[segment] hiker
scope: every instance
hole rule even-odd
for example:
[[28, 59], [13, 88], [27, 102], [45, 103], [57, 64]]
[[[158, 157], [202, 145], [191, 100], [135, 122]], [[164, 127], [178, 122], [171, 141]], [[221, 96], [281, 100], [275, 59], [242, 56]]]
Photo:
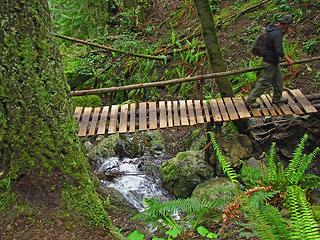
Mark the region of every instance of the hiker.
[[289, 32], [290, 26], [293, 21], [293, 17], [290, 15], [284, 15], [277, 24], [267, 26], [266, 28], [264, 40], [259, 42], [259, 37], [254, 45], [264, 44], [259, 48], [264, 48], [261, 54], [255, 54], [255, 45], [253, 49], [253, 54], [263, 57], [264, 65], [263, 76], [259, 79], [257, 81], [254, 88], [246, 100], [246, 104], [248, 107], [259, 108], [260, 104], [255, 100], [259, 97], [268, 89], [272, 86], [273, 88], [273, 94], [272, 103], [276, 104], [279, 103], [287, 103], [287, 99], [282, 98], [283, 85], [283, 81], [280, 70], [279, 64], [280, 58], [285, 59], [288, 64], [291, 65], [293, 64], [293, 60], [288, 56], [284, 54], [282, 45], [283, 41], [283, 36]]

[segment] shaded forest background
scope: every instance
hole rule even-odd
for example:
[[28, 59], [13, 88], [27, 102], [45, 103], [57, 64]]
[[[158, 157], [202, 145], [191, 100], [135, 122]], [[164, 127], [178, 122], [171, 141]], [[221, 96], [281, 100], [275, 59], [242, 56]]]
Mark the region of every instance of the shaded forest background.
[[[63, 35], [71, 36], [127, 51], [151, 55], [170, 56], [170, 60], [165, 63], [159, 61], [137, 58], [126, 55], [78, 45], [60, 40], [61, 51], [63, 58], [66, 75], [72, 90], [99, 88], [165, 80], [209, 73], [210, 69], [206, 52], [202, 38], [200, 24], [197, 18], [197, 13], [192, 1], [188, 0], [178, 1], [136, 1], [134, 8], [129, 8], [121, 1], [68, 1], [50, 0], [56, 32]], [[261, 64], [261, 60], [252, 56], [250, 50], [255, 39], [265, 26], [276, 22], [283, 13], [290, 13], [294, 15], [295, 23], [292, 31], [285, 41], [284, 46], [286, 52], [295, 59], [316, 55], [320, 46], [319, 3], [277, 0], [273, 1], [215, 1], [211, 0], [210, 5], [213, 12], [222, 50], [228, 69], [234, 69], [257, 66]], [[216, 87], [209, 82], [185, 83], [160, 89], [140, 89], [114, 93], [108, 97], [109, 103], [113, 104], [118, 103], [149, 100], [193, 98], [199, 96], [208, 99], [217, 96]], [[318, 70], [319, 63], [313, 63], [283, 71], [286, 84], [288, 88], [301, 88], [305, 94], [316, 92], [320, 87], [320, 74]], [[257, 73], [247, 73], [242, 75], [230, 77], [235, 94], [246, 94], [257, 79]], [[100, 96], [74, 97], [74, 105], [101, 105], [101, 100]]]

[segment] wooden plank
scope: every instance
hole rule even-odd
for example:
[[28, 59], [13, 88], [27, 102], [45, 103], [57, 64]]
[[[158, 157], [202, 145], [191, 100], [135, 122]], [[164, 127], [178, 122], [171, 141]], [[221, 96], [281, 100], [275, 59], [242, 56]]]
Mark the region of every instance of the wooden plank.
[[188, 113], [190, 125], [194, 125], [196, 124], [196, 120], [193, 106], [193, 101], [191, 100], [187, 100], [187, 103]]
[[[233, 98], [233, 102], [241, 119], [250, 118], [251, 116], [244, 102], [241, 97], [235, 97], [237, 98]], [[259, 110], [258, 112], [260, 113]]]
[[229, 121], [229, 117], [223, 101], [223, 100], [219, 98], [220, 99], [216, 99], [220, 112], [222, 116], [223, 121]]
[[221, 122], [222, 120], [222, 119], [219, 109], [217, 102], [215, 99], [211, 99], [210, 101], [210, 105], [212, 116], [215, 122]]
[[112, 105], [111, 109], [109, 125], [108, 132], [108, 134], [112, 134], [116, 132], [117, 128], [117, 119], [118, 115], [119, 105]]
[[[283, 103], [279, 103], [281, 104], [277, 104], [280, 108], [282, 112], [286, 115], [292, 115], [293, 113], [290, 109], [288, 105]], [[273, 101], [269, 99], [272, 99], [272, 94], [271, 96], [267, 95], [268, 99], [271, 101]]]
[[109, 110], [109, 106], [104, 106], [106, 107], [103, 107], [99, 122], [99, 124], [97, 133], [98, 135], [105, 134], [106, 126], [107, 119]]
[[124, 104], [122, 105], [121, 106], [120, 115], [119, 132], [120, 133], [125, 133], [127, 132], [128, 118], [128, 110], [129, 106], [128, 104]]
[[269, 116], [270, 114], [268, 108], [264, 105], [264, 101], [262, 99], [258, 98], [256, 101], [260, 103], [260, 108], [259, 108], [263, 114], [265, 116]]
[[87, 132], [88, 125], [90, 118], [91, 113], [92, 111], [92, 107], [85, 107], [84, 110], [82, 117], [82, 121], [80, 122], [80, 126], [79, 130], [78, 135], [79, 136], [81, 137], [86, 136]]
[[180, 100], [179, 102], [180, 106], [178, 107], [180, 107], [181, 123], [182, 126], [189, 125], [189, 122], [187, 114], [186, 104], [185, 100]]
[[75, 109], [74, 116], [77, 122], [81, 121], [80, 120], [81, 115], [83, 108], [84, 107], [76, 107]]
[[206, 122], [210, 122], [211, 121], [210, 116], [208, 105], [207, 101], [205, 99], [202, 104], [203, 104], [204, 114], [205, 112], [205, 118]]
[[97, 124], [99, 116], [101, 109], [101, 107], [97, 107], [93, 109], [95, 110], [94, 111], [93, 113], [91, 122], [90, 127], [90, 129], [88, 135], [91, 136], [95, 135], [96, 130], [97, 128]]
[[202, 113], [202, 109], [200, 100], [194, 100], [195, 109], [196, 115], [197, 123], [204, 123], [204, 118]]
[[[254, 117], [258, 117], [263, 116], [261, 109], [261, 103], [259, 107], [260, 108], [255, 108], [249, 107], [249, 109], [251, 113]], [[248, 96], [245, 96], [244, 98], [245, 102]], [[257, 103], [258, 102], [260, 103], [259, 99], [257, 99]]]
[[226, 97], [224, 98], [223, 99], [223, 100], [225, 104], [227, 111], [229, 115], [230, 120], [235, 120], [239, 119], [238, 115], [236, 111], [231, 98], [230, 97]]
[[150, 102], [148, 103], [149, 107], [149, 129], [157, 129], [157, 103], [155, 102]]
[[299, 89], [294, 89], [296, 90], [290, 90], [291, 94], [295, 97], [295, 99], [299, 102], [306, 112], [306, 113], [310, 113], [317, 112], [316, 108], [312, 105], [310, 101], [305, 97]]
[[173, 122], [172, 107], [172, 103], [171, 101], [167, 101], [167, 109], [168, 123], [168, 127], [173, 127]]
[[278, 104], [273, 104], [272, 101], [272, 97], [268, 94], [265, 95], [267, 99], [268, 99], [270, 103], [277, 113], [279, 115], [283, 115], [283, 113], [280, 108], [280, 107], [276, 105]]
[[283, 91], [283, 97], [287, 98], [288, 100], [288, 104], [292, 110], [295, 114], [300, 115], [304, 114], [304, 113], [300, 108], [294, 101], [289, 94], [285, 91], [284, 93]]
[[278, 115], [275, 109], [271, 104], [265, 95], [262, 95], [261, 98], [265, 105], [268, 109], [268, 110], [272, 116], [276, 116]]
[[136, 117], [135, 112], [136, 114], [136, 105], [135, 103], [131, 103], [130, 106], [130, 116], [129, 131], [131, 133], [135, 132], [135, 127], [136, 127], [135, 123]]
[[178, 111], [178, 103], [177, 101], [173, 101], [173, 110], [174, 122], [174, 126], [180, 126], [180, 119]]
[[166, 128], [167, 126], [167, 118], [166, 109], [166, 105], [165, 101], [161, 101], [159, 102], [160, 116], [160, 128]]
[[143, 103], [139, 103], [139, 131], [142, 131], [147, 130], [147, 113], [146, 115], [147, 109], [146, 110], [147, 106], [147, 103], [145, 102], [141, 102]]

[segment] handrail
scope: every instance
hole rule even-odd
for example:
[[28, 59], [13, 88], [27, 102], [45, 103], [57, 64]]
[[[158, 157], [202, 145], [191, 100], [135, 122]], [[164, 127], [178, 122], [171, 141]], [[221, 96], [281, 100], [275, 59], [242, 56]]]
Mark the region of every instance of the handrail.
[[[245, 69], [234, 70], [230, 71], [214, 73], [184, 78], [175, 79], [163, 81], [135, 84], [123, 86], [118, 86], [107, 88], [94, 89], [74, 91], [71, 92], [71, 96], [79, 96], [99, 94], [104, 94], [112, 92], [145, 88], [156, 87], [163, 87], [168, 85], [172, 85], [181, 83], [195, 81], [199, 81], [207, 79], [212, 79], [216, 78], [221, 77], [244, 73], [257, 71], [263, 69], [263, 65], [259, 67], [256, 67]], [[320, 60], [320, 56], [311, 58], [298, 60], [293, 62], [293, 64], [298, 64], [316, 61]], [[290, 65], [286, 63], [281, 63], [280, 66], [283, 67], [287, 67]]]

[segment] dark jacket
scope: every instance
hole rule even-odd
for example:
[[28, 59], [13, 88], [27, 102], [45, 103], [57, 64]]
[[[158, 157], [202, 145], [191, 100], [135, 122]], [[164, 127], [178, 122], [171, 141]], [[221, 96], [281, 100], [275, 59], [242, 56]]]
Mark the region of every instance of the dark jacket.
[[264, 57], [264, 62], [278, 64], [280, 59], [284, 56], [283, 45], [283, 32], [281, 29], [274, 25], [270, 25], [266, 27], [267, 34], [267, 38], [266, 47], [267, 51]]

